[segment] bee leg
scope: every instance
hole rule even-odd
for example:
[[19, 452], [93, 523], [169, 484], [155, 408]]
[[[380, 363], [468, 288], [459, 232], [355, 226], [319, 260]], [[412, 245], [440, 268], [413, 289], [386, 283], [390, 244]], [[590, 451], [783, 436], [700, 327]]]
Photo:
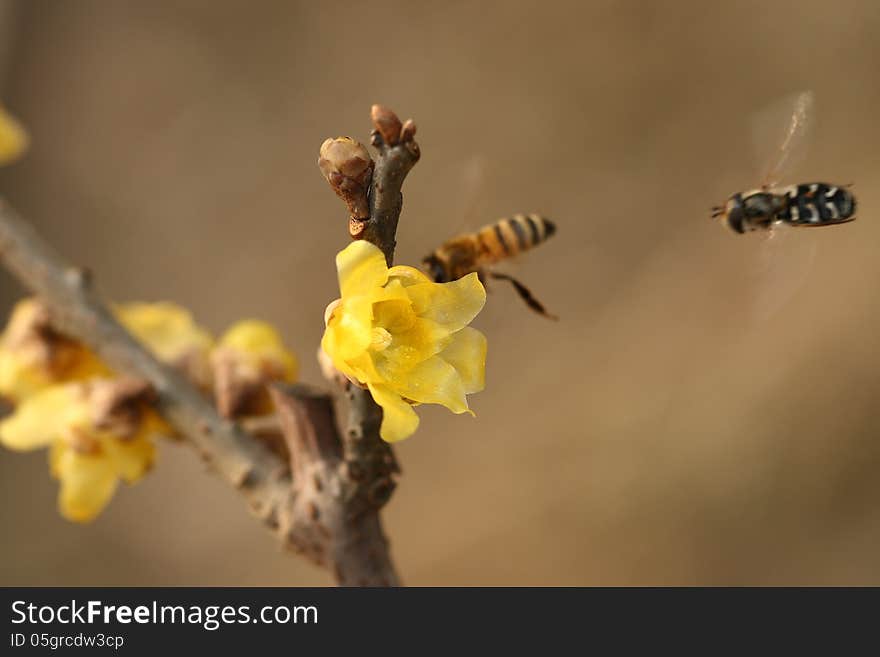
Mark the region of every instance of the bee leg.
[[532, 310], [545, 317], [558, 322], [558, 317], [548, 312], [543, 305], [535, 298], [527, 287], [512, 277], [508, 275], [496, 272], [492, 272], [488, 275], [495, 279], [509, 281], [514, 287], [519, 295]]

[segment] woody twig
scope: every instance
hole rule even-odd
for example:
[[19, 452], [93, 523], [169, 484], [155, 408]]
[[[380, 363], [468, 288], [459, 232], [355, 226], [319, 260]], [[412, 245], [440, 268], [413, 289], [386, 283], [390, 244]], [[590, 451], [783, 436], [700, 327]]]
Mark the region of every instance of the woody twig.
[[[388, 266], [392, 265], [396, 241], [396, 233], [403, 200], [401, 189], [406, 176], [420, 157], [420, 148], [414, 139], [416, 128], [412, 119], [402, 122], [393, 111], [383, 105], [372, 105], [371, 117], [374, 128], [371, 134], [371, 143], [378, 153], [375, 163], [364, 146], [348, 137], [326, 140], [320, 149], [319, 166], [328, 182], [345, 203], [349, 211], [349, 231], [352, 239], [365, 239], [383, 250]], [[346, 389], [349, 405], [347, 430], [343, 437], [344, 459], [360, 484], [352, 488], [351, 494], [365, 508], [382, 507], [395, 488], [394, 478], [399, 469], [391, 447], [378, 436], [383, 413], [368, 391], [348, 383]]]

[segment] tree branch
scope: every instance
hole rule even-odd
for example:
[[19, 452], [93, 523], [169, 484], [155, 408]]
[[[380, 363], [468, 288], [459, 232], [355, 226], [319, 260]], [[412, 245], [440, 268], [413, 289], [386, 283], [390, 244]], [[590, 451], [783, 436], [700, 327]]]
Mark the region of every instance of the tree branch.
[[382, 531], [378, 512], [381, 504], [375, 503], [362, 504], [351, 492], [358, 489], [360, 481], [354, 477], [350, 464], [344, 458], [341, 439], [337, 431], [332, 398], [327, 394], [305, 386], [276, 386], [271, 391], [290, 453], [291, 465], [298, 492], [291, 514], [292, 530], [307, 537], [303, 544], [306, 555], [318, 563], [332, 568], [339, 584], [368, 585], [397, 585], [399, 581], [390, 558], [387, 541]]
[[370, 219], [358, 238], [367, 240], [379, 247], [385, 255], [388, 266], [392, 266], [396, 240], [396, 233], [403, 200], [401, 189], [406, 176], [420, 157], [420, 149], [414, 138], [417, 129], [411, 118], [402, 124], [396, 114], [388, 108], [380, 105], [372, 105], [371, 114], [374, 129], [371, 135], [371, 142], [378, 152], [378, 156], [372, 178], [372, 184], [370, 198]]

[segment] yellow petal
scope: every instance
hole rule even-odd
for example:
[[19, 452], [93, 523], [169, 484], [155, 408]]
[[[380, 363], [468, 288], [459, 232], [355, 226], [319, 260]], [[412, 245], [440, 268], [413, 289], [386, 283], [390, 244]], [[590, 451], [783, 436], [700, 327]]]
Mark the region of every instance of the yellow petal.
[[59, 439], [66, 430], [72, 427], [88, 427], [91, 423], [89, 406], [80, 386], [76, 384], [52, 386], [21, 402], [12, 415], [0, 423], [0, 443], [11, 449], [18, 450], [30, 450], [45, 447]]
[[81, 454], [72, 449], [65, 449], [55, 457], [54, 469], [60, 481], [60, 488], [58, 502], [60, 512], [66, 519], [77, 522], [89, 522], [99, 514], [111, 499], [116, 489], [118, 481], [111, 461], [102, 454]]
[[0, 394], [12, 401], [19, 401], [36, 393], [52, 383], [47, 373], [33, 364], [19, 352], [3, 349], [0, 352]]
[[154, 462], [155, 452], [154, 444], [151, 436], [142, 431], [133, 439], [121, 440], [112, 436], [103, 437], [102, 446], [107, 458], [112, 466], [113, 472], [128, 483], [133, 483], [140, 479], [150, 468]]
[[392, 382], [393, 389], [409, 400], [421, 403], [431, 403], [443, 405], [456, 414], [468, 412], [468, 407], [462, 380], [455, 368], [438, 356], [434, 356], [419, 364], [407, 373], [406, 377]]
[[408, 330], [412, 328], [416, 320], [416, 316], [409, 299], [395, 299], [379, 301], [373, 304], [373, 326], [382, 328], [395, 335]]
[[373, 355], [366, 351], [362, 355], [347, 362], [348, 370], [339, 370], [344, 372], [343, 373], [353, 377], [362, 383], [373, 382], [381, 383], [385, 382], [385, 378], [379, 373], [376, 367]]
[[485, 386], [485, 368], [487, 349], [487, 341], [485, 335], [471, 327], [466, 327], [453, 334], [451, 343], [438, 356], [454, 367], [461, 378], [465, 393], [470, 394], [483, 390]]
[[212, 336], [196, 324], [188, 310], [175, 304], [166, 302], [156, 303], [131, 303], [120, 306], [116, 310], [119, 321], [154, 353], [161, 360], [172, 362], [196, 352], [206, 353], [214, 345]]
[[392, 343], [383, 350], [374, 354], [374, 358], [377, 371], [387, 380], [394, 381], [405, 377], [407, 372], [420, 363], [430, 358], [443, 350], [451, 340], [450, 332], [444, 327], [432, 321], [417, 317], [411, 328], [405, 331], [393, 335]]
[[403, 400], [400, 395], [396, 393], [386, 385], [369, 383], [369, 388], [374, 400], [384, 410], [380, 430], [380, 436], [387, 442], [394, 442], [405, 439], [415, 432], [419, 424], [419, 419], [412, 406]]
[[399, 281], [405, 287], [417, 284], [434, 282], [430, 278], [421, 271], [413, 267], [404, 265], [397, 265], [388, 270], [389, 281]]
[[37, 299], [32, 297], [28, 297], [17, 302], [14, 306], [11, 312], [2, 336], [2, 342], [5, 346], [18, 345], [32, 332], [34, 326], [37, 321], [37, 316], [41, 310], [41, 306]]
[[372, 302], [370, 298], [365, 296], [359, 296], [342, 301], [333, 312], [328, 322], [322, 341], [322, 347], [335, 363], [339, 360], [350, 360], [360, 355], [369, 347], [372, 337]]
[[384, 255], [380, 249], [366, 240], [356, 240], [336, 255], [336, 263], [340, 289], [343, 300], [352, 296], [368, 294], [375, 288], [383, 286], [387, 282], [388, 270]]
[[413, 303], [413, 307], [417, 314], [440, 324], [454, 332], [469, 324], [484, 306], [486, 298], [485, 290], [476, 273], [471, 273], [461, 279], [444, 284], [432, 283], [424, 283], [411, 286], [406, 289]]
[[238, 321], [224, 333], [219, 342], [219, 347], [225, 347], [236, 351], [255, 368], [262, 370], [267, 363], [278, 366], [284, 374], [284, 381], [293, 381], [297, 374], [298, 366], [294, 355], [286, 348], [278, 331], [270, 324], [264, 321], [251, 319]]
[[384, 287], [374, 288], [369, 295], [374, 303], [389, 300], [399, 300], [411, 303], [409, 296], [404, 286], [399, 279], [395, 278], [387, 282]]
[[12, 162], [25, 152], [29, 144], [29, 137], [26, 131], [19, 121], [10, 115], [4, 108], [0, 107], [0, 165], [5, 165]]

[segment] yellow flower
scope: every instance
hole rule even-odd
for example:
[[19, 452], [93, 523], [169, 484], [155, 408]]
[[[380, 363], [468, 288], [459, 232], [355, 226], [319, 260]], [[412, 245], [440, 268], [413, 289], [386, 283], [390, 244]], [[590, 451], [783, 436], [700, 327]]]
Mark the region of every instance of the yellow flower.
[[[95, 518], [111, 499], [120, 479], [131, 484], [142, 477], [152, 464], [154, 456], [153, 434], [163, 429], [163, 424], [157, 415], [142, 402], [142, 393], [117, 380], [102, 379], [49, 387], [22, 402], [11, 416], [0, 423], [0, 443], [11, 449], [24, 451], [49, 447], [50, 473], [61, 481], [58, 502], [61, 514], [70, 521], [87, 522]], [[111, 397], [117, 401], [115, 405], [106, 404]]]
[[29, 143], [29, 136], [23, 126], [3, 108], [0, 106], [0, 165], [5, 165], [14, 161], [27, 150]]
[[298, 366], [295, 356], [286, 348], [277, 330], [267, 322], [251, 319], [237, 322], [223, 335], [211, 356], [211, 362], [213, 367], [215, 396], [218, 408], [225, 417], [236, 417], [242, 415], [261, 415], [272, 412], [273, 408], [266, 384], [273, 381], [293, 382], [297, 377]]
[[456, 414], [469, 412], [466, 395], [483, 389], [487, 343], [484, 334], [467, 326], [483, 307], [486, 298], [485, 291], [476, 274], [470, 274], [456, 281], [443, 284], [435, 283], [417, 269], [406, 266], [387, 267], [383, 253], [371, 243], [362, 240], [353, 242], [336, 257], [341, 299], [328, 314], [322, 347], [339, 371], [369, 388], [374, 400], [384, 409], [380, 434], [385, 441], [400, 441], [416, 431], [419, 420], [411, 404], [424, 403], [442, 404]]
[[13, 401], [18, 401], [53, 384], [83, 379], [107, 373], [107, 369], [87, 348], [54, 330], [50, 323], [48, 310], [37, 299], [29, 298], [16, 303], [7, 325], [0, 339], [0, 394]]
[[213, 343], [213, 338], [208, 332], [197, 325], [188, 310], [172, 303], [159, 302], [157, 303], [131, 303], [120, 306], [116, 309], [118, 319], [130, 332], [150, 349], [157, 358], [180, 369], [196, 384], [206, 388], [210, 386], [211, 377], [209, 362], [209, 356]]

